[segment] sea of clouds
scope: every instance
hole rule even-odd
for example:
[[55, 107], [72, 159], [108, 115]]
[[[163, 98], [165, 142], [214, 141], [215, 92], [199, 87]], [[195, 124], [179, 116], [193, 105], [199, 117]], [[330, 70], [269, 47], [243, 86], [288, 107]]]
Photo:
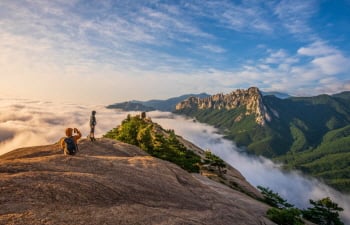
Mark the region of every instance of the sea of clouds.
[[[317, 200], [327, 196], [344, 208], [344, 212], [341, 215], [346, 224], [350, 224], [350, 196], [342, 194], [314, 179], [304, 176], [298, 172], [283, 172], [280, 167], [269, 160], [261, 157], [252, 157], [245, 154], [243, 150], [236, 147], [234, 143], [223, 138], [216, 129], [208, 125], [196, 122], [192, 119], [164, 112], [155, 112], [146, 113], [153, 121], [159, 123], [164, 129], [174, 129], [177, 134], [192, 142], [203, 149], [209, 149], [241, 172], [246, 179], [254, 186], [260, 185], [269, 188], [278, 193], [289, 202], [300, 208], [304, 208], [308, 207], [309, 199]], [[97, 124], [95, 133], [98, 138], [118, 125], [125, 119], [127, 114], [135, 114], [138, 112], [124, 112], [112, 109], [107, 109], [101, 105], [81, 105], [65, 103], [58, 103], [20, 99], [0, 98], [0, 155], [15, 149], [22, 147], [51, 144], [57, 142], [60, 138], [64, 136], [64, 131], [66, 127], [77, 127], [85, 138], [89, 133], [89, 118], [92, 110], [97, 110], [96, 114]]]

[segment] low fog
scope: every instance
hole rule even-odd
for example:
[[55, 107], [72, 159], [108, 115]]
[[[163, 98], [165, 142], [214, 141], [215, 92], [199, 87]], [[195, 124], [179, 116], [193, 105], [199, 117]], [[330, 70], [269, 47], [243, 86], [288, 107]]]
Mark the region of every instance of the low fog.
[[82, 133], [84, 139], [89, 133], [89, 120], [92, 110], [97, 110], [97, 125], [95, 131], [96, 137], [100, 137], [108, 131], [118, 125], [125, 117], [125, 112], [119, 113], [113, 110], [106, 109], [105, 106], [87, 105], [78, 105], [66, 103], [57, 103], [16, 99], [0, 99], [0, 155], [12, 150], [22, 147], [51, 144], [56, 143], [59, 139], [65, 135], [65, 128], [69, 127], [78, 128]]
[[[277, 165], [267, 159], [260, 157], [251, 157], [246, 155], [243, 150], [238, 148], [231, 142], [222, 138], [215, 128], [180, 116], [162, 112], [151, 112], [147, 114], [153, 121], [158, 123], [166, 129], [174, 129], [177, 134], [194, 143], [203, 149], [209, 149], [241, 172], [244, 177], [254, 186], [262, 185], [260, 186], [268, 187], [277, 192], [291, 203], [300, 208], [304, 208], [308, 207], [309, 199], [317, 200], [328, 196], [345, 209], [341, 215], [346, 224], [350, 224], [350, 195], [343, 195], [329, 187], [314, 179], [303, 176], [297, 172], [292, 172], [286, 173], [281, 171]], [[60, 138], [64, 136], [64, 131], [66, 127], [77, 127], [82, 133], [85, 138], [89, 132], [89, 118], [92, 110], [97, 110], [96, 114], [97, 124], [95, 133], [97, 138], [101, 136], [111, 129], [117, 126], [125, 118], [127, 114], [137, 114], [132, 112], [123, 112], [116, 110], [107, 109], [103, 106], [90, 105], [79, 105], [64, 103], [57, 103], [16, 99], [0, 99], [0, 155], [12, 150], [22, 147], [51, 144], [56, 143]]]

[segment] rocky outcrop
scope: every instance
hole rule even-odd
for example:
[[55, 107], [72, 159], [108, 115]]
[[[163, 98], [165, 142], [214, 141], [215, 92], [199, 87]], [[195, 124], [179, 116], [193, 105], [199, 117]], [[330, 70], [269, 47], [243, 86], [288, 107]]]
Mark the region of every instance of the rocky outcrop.
[[137, 147], [108, 139], [100, 139], [92, 143], [84, 140], [79, 144], [80, 150], [76, 156], [64, 156], [57, 144], [19, 149], [0, 156], [0, 224], [157, 224], [243, 224], [247, 225], [274, 224], [265, 217], [268, 206], [241, 192], [228, 187], [199, 174], [190, 174], [174, 164], [152, 157]]
[[[271, 119], [270, 115], [268, 114], [267, 109], [262, 100], [262, 96], [258, 88], [252, 87], [245, 90], [239, 89], [228, 94], [216, 94], [206, 98], [201, 99], [196, 97], [191, 97], [181, 102], [176, 105], [176, 110], [182, 110], [187, 108], [198, 109], [217, 109], [219, 110], [224, 109], [229, 110], [236, 109], [240, 107], [245, 107], [246, 110], [245, 115], [255, 115], [256, 121], [259, 125], [264, 125], [266, 121], [270, 121]], [[241, 117], [239, 115], [238, 119]]]

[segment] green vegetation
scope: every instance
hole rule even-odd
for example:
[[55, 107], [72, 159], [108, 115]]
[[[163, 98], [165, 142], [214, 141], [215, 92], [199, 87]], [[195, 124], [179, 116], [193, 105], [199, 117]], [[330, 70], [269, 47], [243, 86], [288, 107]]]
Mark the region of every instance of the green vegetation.
[[328, 197], [315, 201], [310, 199], [310, 204], [314, 207], [311, 207], [305, 210], [301, 210], [297, 208], [290, 204], [278, 194], [267, 188], [260, 186], [256, 187], [259, 189], [264, 197], [264, 202], [272, 206], [267, 212], [268, 218], [280, 225], [300, 225], [304, 224], [303, 218], [312, 222], [319, 225], [344, 225], [344, 223], [340, 220], [339, 216], [339, 212], [344, 210], [336, 203], [332, 202], [330, 198]]
[[264, 202], [273, 207], [281, 209], [284, 208], [290, 208], [294, 206], [290, 204], [286, 201], [286, 200], [281, 197], [278, 193], [274, 192], [268, 188], [260, 186], [257, 186], [257, 187], [261, 192], [264, 197]]
[[344, 208], [339, 207], [337, 203], [332, 202], [330, 198], [329, 197], [316, 201], [310, 200], [310, 204], [314, 206], [313, 207], [303, 211], [303, 214], [304, 218], [310, 221], [319, 225], [344, 225], [344, 223], [340, 220], [339, 216], [339, 212], [344, 210], [342, 209]]
[[286, 208], [280, 209], [276, 208], [272, 208], [267, 211], [267, 217], [273, 221], [274, 222], [280, 225], [300, 225], [305, 224], [301, 218], [301, 212], [299, 209], [293, 208]]
[[209, 151], [206, 151], [205, 154], [204, 165], [208, 165], [210, 167], [214, 167], [219, 173], [219, 175], [222, 175], [223, 171], [223, 167], [224, 169], [226, 166], [225, 162], [220, 158], [214, 154]]
[[189, 172], [199, 172], [199, 165], [201, 162], [201, 158], [192, 151], [187, 149], [182, 143], [181, 144], [172, 130], [167, 131], [163, 129], [158, 125], [153, 123], [148, 119], [137, 116], [133, 117], [129, 115], [124, 121], [123, 120], [121, 125], [113, 129], [103, 136], [105, 137], [114, 139], [134, 145], [138, 146], [151, 155], [158, 158], [169, 161], [176, 164]]
[[301, 218], [301, 210], [294, 208], [294, 206], [281, 197], [279, 194], [274, 192], [268, 188], [263, 187], [261, 186], [256, 187], [259, 189], [264, 197], [264, 202], [272, 206], [267, 212], [267, 214], [268, 218], [280, 225], [300, 225], [304, 224], [303, 220]]
[[291, 152], [277, 159], [285, 163], [287, 169], [297, 169], [322, 179], [327, 183], [340, 191], [348, 193], [350, 192], [350, 137], [349, 133], [350, 131], [350, 125], [327, 132], [323, 137], [321, 143], [316, 147], [300, 152]]
[[152, 111], [156, 110], [152, 107], [149, 107], [137, 102], [123, 102], [121, 103], [116, 103], [112, 105], [107, 106], [107, 108], [114, 109], [121, 109], [127, 111]]
[[333, 96], [323, 95], [312, 97], [300, 97], [296, 98], [280, 99], [273, 96], [266, 96], [262, 97], [262, 101], [265, 106], [268, 113], [272, 119], [263, 126], [259, 125], [255, 122], [255, 114], [246, 115], [246, 107], [243, 105], [231, 110], [221, 109], [199, 109], [194, 107], [182, 109], [175, 112], [194, 117], [199, 121], [212, 125], [218, 128], [228, 139], [232, 140], [239, 146], [245, 147], [248, 153], [256, 155], [261, 155], [285, 164], [285, 169], [296, 169], [323, 180], [329, 185], [342, 192], [350, 193], [350, 92], [345, 92]]

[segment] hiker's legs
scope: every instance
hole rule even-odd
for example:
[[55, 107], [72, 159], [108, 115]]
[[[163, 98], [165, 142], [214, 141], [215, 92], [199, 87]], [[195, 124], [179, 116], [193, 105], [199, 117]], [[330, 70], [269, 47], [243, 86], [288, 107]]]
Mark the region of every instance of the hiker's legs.
[[92, 125], [90, 130], [90, 134], [89, 138], [90, 136], [90, 141], [95, 141], [94, 132], [95, 127], [93, 126]]

